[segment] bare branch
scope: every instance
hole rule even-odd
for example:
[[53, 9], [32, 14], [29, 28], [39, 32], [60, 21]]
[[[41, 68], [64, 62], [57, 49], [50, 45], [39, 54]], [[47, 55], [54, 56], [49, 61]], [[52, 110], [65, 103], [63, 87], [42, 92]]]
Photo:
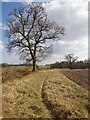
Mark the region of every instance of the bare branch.
[[20, 54], [20, 58], [31, 60], [33, 61], [33, 71], [35, 70], [36, 62], [36, 61], [40, 60], [39, 61], [48, 56], [48, 54], [50, 54], [52, 50], [52, 45], [48, 45], [47, 43], [48, 39], [52, 44], [51, 40], [52, 41], [60, 40], [60, 35], [64, 35], [64, 28], [59, 26], [54, 22], [49, 21], [49, 19], [48, 19], [44, 9], [41, 4], [37, 4], [33, 3], [27, 6], [21, 7], [16, 9], [16, 8], [9, 14], [7, 22], [8, 30], [6, 31], [9, 39], [8, 47], [8, 50], [17, 49], [19, 54]]

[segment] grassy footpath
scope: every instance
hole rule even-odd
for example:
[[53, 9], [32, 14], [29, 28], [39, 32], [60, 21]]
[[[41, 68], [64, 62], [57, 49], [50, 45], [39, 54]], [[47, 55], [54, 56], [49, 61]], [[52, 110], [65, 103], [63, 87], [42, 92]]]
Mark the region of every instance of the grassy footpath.
[[87, 91], [66, 77], [58, 70], [43, 70], [37, 72], [31, 73], [28, 75], [20, 79], [15, 79], [12, 81], [4, 83], [3, 84], [2, 89], [3, 87], [3, 117], [6, 118], [51, 118], [51, 116], [54, 118], [71, 118], [75, 117], [86, 118], [88, 115], [87, 108], [88, 110], [88, 98]]
[[47, 75], [43, 72], [37, 72], [33, 73], [27, 76], [22, 79], [18, 79], [14, 80], [13, 81], [12, 83], [8, 82], [5, 84], [3, 84], [3, 117], [8, 118], [6, 117], [11, 118], [29, 118], [27, 117], [32, 118], [46, 118], [50, 117], [50, 113], [49, 112], [46, 108], [42, 101], [41, 94], [42, 84]]

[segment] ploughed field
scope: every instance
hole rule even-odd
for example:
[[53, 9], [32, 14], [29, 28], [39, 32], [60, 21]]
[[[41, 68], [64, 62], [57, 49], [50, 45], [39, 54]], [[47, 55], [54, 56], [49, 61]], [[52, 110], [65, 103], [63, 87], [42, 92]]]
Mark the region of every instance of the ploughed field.
[[[70, 118], [88, 118], [89, 105], [88, 100], [88, 95], [87, 86], [80, 83], [82, 83], [86, 84], [87, 79], [86, 70], [78, 70], [80, 71], [74, 70], [70, 70], [50, 69], [46, 70], [48, 69], [39, 70], [35, 72], [31, 72], [31, 68], [27, 67], [13, 66], [15, 67], [2, 68], [2, 76], [3, 80], [2, 87], [2, 114], [3, 118], [50, 118], [54, 119], [61, 118], [65, 119]], [[84, 81], [82, 82], [76, 82], [79, 80]], [[83, 71], [84, 75], [81, 75]], [[9, 73], [10, 70], [12, 74]]]
[[86, 68], [86, 70], [83, 70], [79, 69], [75, 70], [71, 69], [73, 70], [63, 70], [63, 74], [69, 78], [70, 79], [77, 83], [79, 85], [86, 89], [89, 89], [89, 78], [88, 80], [89, 76], [89, 74], [90, 70], [89, 72]]

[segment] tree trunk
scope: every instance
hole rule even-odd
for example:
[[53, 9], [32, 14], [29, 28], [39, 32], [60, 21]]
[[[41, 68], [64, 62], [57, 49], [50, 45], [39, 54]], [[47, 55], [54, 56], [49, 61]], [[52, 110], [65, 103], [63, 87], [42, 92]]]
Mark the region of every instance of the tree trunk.
[[34, 51], [33, 64], [33, 73], [36, 69], [36, 43], [34, 47]]
[[72, 63], [70, 62], [69, 68], [72, 69]]
[[32, 69], [33, 73], [36, 69], [36, 60], [34, 58], [33, 63], [33, 71]]

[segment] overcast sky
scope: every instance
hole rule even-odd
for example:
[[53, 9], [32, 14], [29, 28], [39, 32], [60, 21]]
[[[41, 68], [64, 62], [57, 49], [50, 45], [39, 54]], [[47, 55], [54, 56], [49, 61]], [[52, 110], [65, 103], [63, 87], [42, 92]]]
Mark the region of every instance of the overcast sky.
[[[88, 1], [90, 0], [26, 0], [26, 1], [30, 2], [34, 1], [35, 2], [42, 2], [42, 4], [46, 11], [49, 19], [55, 21], [58, 25], [66, 27], [65, 28], [65, 35], [62, 37], [61, 37], [60, 41], [54, 43], [53, 46], [53, 52], [50, 56], [40, 63], [38, 64], [45, 64], [52, 63], [57, 61], [64, 60], [64, 56], [69, 53], [73, 53], [80, 58], [79, 59], [79, 60], [83, 60], [88, 58]], [[9, 56], [5, 48], [5, 44], [7, 43], [7, 37], [6, 39], [4, 35], [3, 33], [2, 37], [0, 36], [0, 55], [3, 54], [2, 56], [3, 58], [4, 59], [0, 60], [0, 64], [1, 62], [14, 63], [22, 63], [20, 62], [18, 54], [17, 57], [14, 53], [10, 55]], [[19, 2], [19, 1], [22, 2], [24, 1], [25, 3], [25, 0], [12, 0], [14, 2], [10, 4], [11, 0], [3, 0], [4, 1], [8, 2], [6, 3], [3, 2], [2, 4], [0, 3], [0, 9], [2, 5], [2, 22], [0, 19], [0, 33], [1, 35], [1, 31], [4, 33], [4, 32], [6, 28], [5, 24], [6, 22], [6, 17], [9, 11], [12, 10], [13, 7], [18, 5], [18, 3], [15, 3], [15, 1]], [[3, 28], [2, 26], [3, 23]], [[0, 14], [1, 16], [1, 12]]]

